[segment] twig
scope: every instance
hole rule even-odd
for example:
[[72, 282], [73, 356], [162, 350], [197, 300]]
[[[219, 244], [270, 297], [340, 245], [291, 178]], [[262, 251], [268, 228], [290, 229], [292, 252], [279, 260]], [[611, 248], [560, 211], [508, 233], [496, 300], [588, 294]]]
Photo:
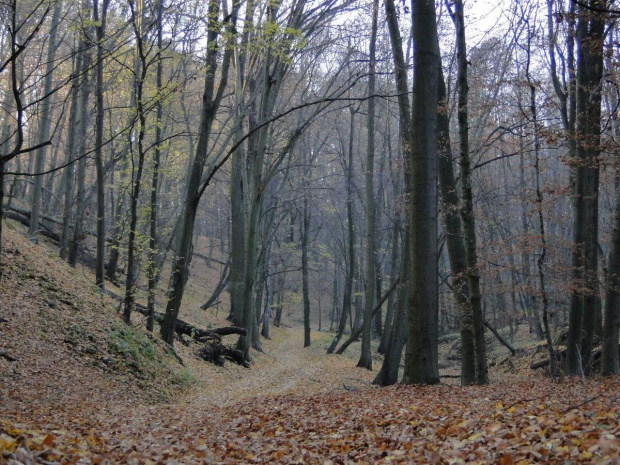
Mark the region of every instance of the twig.
[[0, 352], [0, 358], [3, 358], [11, 362], [17, 361], [17, 359], [4, 352]]
[[543, 398], [548, 396], [552, 394], [552, 392], [548, 392], [548, 393], [542, 395], [538, 397], [529, 399], [522, 399], [518, 400], [515, 402], [504, 408], [504, 410], [507, 410], [520, 403], [523, 403], [535, 401]]
[[612, 386], [607, 387], [607, 388], [597, 395], [588, 399], [587, 399], [583, 402], [574, 406], [572, 406], [559, 413], [563, 414], [567, 413], [572, 410], [576, 409], [585, 405], [593, 401], [602, 396], [611, 389]]

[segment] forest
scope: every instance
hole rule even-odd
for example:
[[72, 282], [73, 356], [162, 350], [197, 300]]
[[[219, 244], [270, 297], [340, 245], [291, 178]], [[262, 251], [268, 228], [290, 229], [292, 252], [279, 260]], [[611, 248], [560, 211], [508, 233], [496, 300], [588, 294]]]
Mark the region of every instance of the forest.
[[0, 463], [355, 463], [359, 462], [446, 463], [616, 462], [620, 450], [617, 376], [620, 372], [620, 48], [619, 7], [611, 0], [2, 0], [0, 12]]

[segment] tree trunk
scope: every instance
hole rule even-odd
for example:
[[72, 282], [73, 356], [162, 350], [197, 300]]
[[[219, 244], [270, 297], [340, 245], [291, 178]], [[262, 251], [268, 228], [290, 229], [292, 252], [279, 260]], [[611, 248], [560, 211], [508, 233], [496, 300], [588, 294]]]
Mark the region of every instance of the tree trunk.
[[[65, 169], [64, 184], [64, 208], [59, 257], [64, 260], [68, 258], [69, 252], [69, 244], [71, 232], [73, 207], [74, 176], [75, 170], [74, 162], [77, 154], [77, 150], [79, 143], [78, 136], [75, 130], [69, 130], [67, 137], [67, 144], [65, 152], [65, 162], [67, 165]], [[80, 85], [84, 78], [81, 79], [75, 78], [72, 82], [70, 93], [71, 99], [69, 122], [69, 128], [80, 128], [80, 113], [82, 113], [80, 105]], [[81, 39], [78, 43], [77, 55], [74, 69], [77, 72], [84, 72], [83, 67], [83, 42]]]
[[[408, 311], [410, 264], [410, 219], [405, 217], [405, 233], [402, 248], [402, 257], [400, 262], [402, 282], [399, 288], [395, 314], [381, 369], [372, 383], [383, 386], [391, 385], [397, 382], [402, 353], [408, 333]], [[411, 107], [408, 95], [407, 69], [402, 47], [402, 40], [397, 20], [395, 4], [393, 0], [386, 0], [385, 5], [396, 78], [396, 84], [398, 92], [398, 102], [400, 121], [400, 146], [403, 157], [404, 167], [405, 192], [408, 197], [411, 192], [411, 173], [410, 168], [412, 148], [412, 122]]]
[[404, 380], [404, 384], [439, 384], [438, 363], [438, 295], [437, 252], [437, 106], [439, 53], [434, 0], [411, 1], [412, 5], [414, 56], [413, 112], [411, 170], [411, 193], [409, 201], [410, 246], [409, 259], [411, 266], [409, 282], [410, 289], [408, 303], [407, 341]]
[[[89, 49], [85, 48], [83, 59], [83, 73], [79, 87], [80, 91], [80, 101], [78, 106], [80, 115], [80, 119], [77, 126], [77, 148], [76, 153], [80, 156], [77, 167], [77, 190], [75, 224], [73, 231], [73, 236], [70, 245], [68, 256], [68, 262], [70, 266], [75, 267], [77, 259], [80, 244], [83, 238], [83, 227], [86, 208], [86, 189], [85, 185], [86, 169], [86, 142], [87, 126], [89, 111], [88, 103], [91, 89], [91, 83], [89, 73], [92, 57]], [[88, 0], [84, 11], [89, 12]]]
[[138, 125], [137, 144], [137, 168], [134, 172], [136, 165], [132, 158], [132, 186], [130, 194], [130, 215], [127, 258], [127, 270], [125, 286], [125, 294], [123, 306], [123, 319], [128, 325], [131, 321], [131, 315], [135, 307], [135, 293], [137, 286], [137, 260], [139, 253], [136, 242], [138, 231], [138, 203], [142, 185], [142, 175], [144, 167], [146, 152], [144, 145], [146, 133], [146, 116], [143, 98], [145, 82], [148, 69], [142, 25], [143, 12], [139, 6], [137, 11], [132, 7], [131, 13], [136, 42], [136, 72], [134, 86], [136, 94], [136, 109]]
[[601, 371], [603, 375], [620, 374], [619, 342], [618, 341], [620, 334], [620, 188], [616, 187], [616, 201], [614, 214], [611, 247], [609, 254], [606, 281], [605, 316], [604, 320], [602, 346]]
[[374, 98], [376, 77], [375, 73], [377, 26], [379, 4], [378, 0], [373, 0], [373, 8], [371, 32], [369, 48], [369, 60], [367, 134], [367, 146], [365, 179], [366, 203], [366, 270], [365, 303], [361, 353], [357, 366], [372, 370], [372, 355], [371, 350], [372, 324], [371, 313], [375, 303], [375, 260], [376, 256], [375, 245], [375, 211], [374, 178], [375, 126], [375, 102]]
[[406, 341], [408, 324], [407, 323], [407, 308], [409, 288], [405, 280], [409, 274], [409, 263], [407, 259], [409, 256], [409, 243], [407, 239], [410, 234], [408, 230], [408, 224], [405, 229], [405, 239], [403, 242], [401, 265], [401, 283], [398, 289], [398, 295], [396, 305], [396, 312], [394, 316], [394, 321], [381, 368], [374, 380], [373, 384], [384, 386], [392, 385], [398, 383], [398, 374], [402, 356], [402, 352]]
[[[243, 147], [239, 147], [232, 155], [231, 178], [230, 182], [231, 212], [231, 229], [230, 242], [231, 264], [231, 276], [229, 289], [231, 306], [230, 312], [231, 320], [238, 326], [242, 326], [244, 310], [244, 285], [246, 249], [246, 220], [245, 197], [247, 193], [247, 187], [244, 182], [244, 173], [247, 169]], [[241, 51], [235, 55], [237, 74], [235, 94], [236, 100], [236, 111], [235, 118], [237, 119], [235, 139], [238, 139], [242, 123], [241, 106], [243, 105], [242, 92], [245, 75], [245, 52]], [[246, 10], [242, 42], [247, 43], [249, 37], [255, 3], [249, 0]]]
[[534, 141], [535, 173], [536, 195], [536, 202], [538, 217], [540, 241], [540, 254], [537, 261], [538, 273], [542, 304], [542, 316], [547, 347], [549, 354], [551, 376], [555, 378], [557, 371], [556, 360], [548, 317], [549, 301], [546, 286], [545, 262], [547, 250], [547, 243], [543, 210], [543, 196], [540, 179], [540, 134], [536, 98], [536, 88], [530, 75], [531, 55], [531, 41], [535, 33], [534, 29], [528, 30], [526, 54], [527, 52], [526, 73], [526, 78], [528, 82], [530, 93], [530, 115], [533, 126]]
[[457, 192], [457, 183], [453, 166], [449, 130], [449, 117], [445, 107], [447, 98], [444, 78], [440, 68], [439, 88], [438, 135], [439, 149], [438, 170], [441, 199], [444, 212], [443, 217], [451, 274], [454, 301], [460, 320], [461, 360], [461, 385], [466, 386], [476, 382], [473, 322], [472, 308], [469, 303], [469, 294], [466, 276], [466, 260], [461, 221], [459, 214], [460, 199]]
[[[398, 206], [394, 210], [395, 219], [392, 231], [391, 251], [390, 262], [390, 270], [391, 280], [395, 279], [396, 274], [399, 249], [399, 240], [401, 225], [400, 215], [398, 211]], [[378, 353], [385, 354], [392, 329], [395, 311], [396, 310], [394, 294], [393, 294], [388, 298], [387, 305], [387, 309], [384, 328], [381, 337]], [[401, 183], [395, 183], [394, 189], [395, 197], [399, 195], [400, 189], [397, 185]]]
[[455, 0], [455, 16], [458, 68], [458, 104], [459, 142], [461, 169], [461, 187], [463, 203], [461, 214], [464, 230], [465, 243], [466, 271], [473, 326], [476, 370], [476, 384], [488, 384], [488, 374], [484, 333], [484, 320], [481, 303], [480, 286], [480, 272], [477, 261], [477, 252], [475, 219], [473, 207], [473, 194], [469, 140], [468, 105], [468, 86], [464, 15], [462, 0]]
[[[600, 82], [602, 77], [605, 18], [604, 14], [581, 6], [577, 28], [577, 111], [576, 132], [579, 136], [576, 153], [578, 162], [575, 175], [576, 188], [575, 192], [573, 246], [573, 264], [574, 290], [572, 294], [567, 345], [566, 371], [570, 374], [588, 373], [597, 309], [598, 279], [598, 206], [601, 104]], [[590, 1], [598, 9], [606, 9], [607, 1]]]
[[347, 249], [347, 258], [346, 262], [347, 270], [345, 274], [345, 284], [343, 294], [343, 305], [336, 335], [327, 350], [328, 355], [334, 352], [342, 337], [346, 328], [347, 317], [351, 312], [353, 289], [353, 282], [356, 270], [355, 245], [356, 238], [353, 215], [353, 178], [354, 174], [353, 155], [353, 149], [355, 133], [355, 117], [356, 111], [351, 107], [349, 107], [350, 115], [350, 124], [347, 169], [346, 175], [347, 211], [348, 244]]
[[146, 327], [151, 333], [154, 329], [155, 299], [156, 288], [158, 280], [158, 276], [161, 271], [156, 266], [157, 256], [158, 252], [157, 245], [157, 225], [158, 193], [160, 173], [161, 144], [162, 138], [163, 96], [161, 95], [163, 88], [162, 78], [163, 70], [163, 60], [161, 56], [163, 45], [163, 25], [162, 21], [163, 11], [163, 0], [158, 0], [156, 5], [157, 11], [157, 54], [156, 89], [158, 94], [156, 105], [156, 121], [155, 150], [153, 158], [153, 169], [150, 200], [149, 236], [148, 283], [147, 310], [148, 314]]
[[[55, 66], [56, 68], [55, 59], [57, 49], [56, 38], [61, 12], [61, 4], [59, 1], [54, 7], [50, 29], [43, 92], [44, 99], [41, 103], [41, 114], [39, 136], [40, 143], [47, 142], [50, 138], [50, 133], [52, 122], [52, 100], [51, 96]], [[40, 219], [39, 219], [41, 203], [41, 199], [43, 183], [43, 176], [39, 174], [44, 171], [45, 160], [48, 146], [44, 145], [36, 151], [36, 160], [34, 172], [34, 182], [29, 233], [29, 238], [33, 243], [38, 243], [37, 237]]]
[[[533, 286], [531, 280], [532, 273], [530, 255], [526, 250], [525, 243], [521, 255], [524, 290], [523, 291], [525, 307], [525, 311], [528, 318], [530, 327], [538, 340], [543, 340], [543, 333], [538, 311], [534, 303], [531, 295]], [[525, 175], [525, 147], [523, 130], [521, 129], [519, 135], [520, 146], [519, 147], [519, 167], [521, 191], [520, 195], [521, 205], [521, 216], [523, 241], [526, 241], [529, 236], [529, 228], [527, 216], [526, 186]]]
[[[175, 258], [169, 286], [169, 297], [163, 322], [161, 326], [161, 334], [164, 341], [172, 346], [174, 340], [175, 328], [189, 271], [194, 223], [201, 195], [201, 180], [208, 154], [208, 144], [213, 122], [225, 90], [227, 86], [228, 72], [231, 56], [230, 45], [226, 48], [222, 62], [222, 68], [219, 86], [216, 93], [215, 84], [219, 48], [217, 42], [220, 32], [220, 26], [217, 21], [219, 14], [219, 2], [215, 0], [209, 0], [209, 16], [207, 46], [206, 71], [199, 138], [186, 191], [185, 204], [179, 236], [180, 240], [178, 245], [175, 249]], [[230, 22], [234, 26], [238, 9], [238, 3], [234, 2]]]
[[308, 239], [310, 222], [309, 205], [307, 194], [303, 201], [303, 216], [301, 224], [301, 238], [302, 260], [302, 284], [304, 316], [304, 347], [309, 347], [311, 344], [310, 331], [311, 333], [310, 320], [310, 309], [308, 260]]
[[96, 81], [95, 95], [96, 99], [95, 144], [95, 157], [97, 192], [97, 217], [96, 222], [97, 226], [96, 251], [96, 284], [99, 289], [103, 290], [105, 286], [105, 185], [102, 150], [103, 146], [104, 117], [103, 84], [103, 40], [104, 40], [109, 0], [103, 0], [101, 11], [101, 15], [99, 15], [99, 0], [94, 0], [94, 19], [97, 24], [96, 31], [97, 44]]

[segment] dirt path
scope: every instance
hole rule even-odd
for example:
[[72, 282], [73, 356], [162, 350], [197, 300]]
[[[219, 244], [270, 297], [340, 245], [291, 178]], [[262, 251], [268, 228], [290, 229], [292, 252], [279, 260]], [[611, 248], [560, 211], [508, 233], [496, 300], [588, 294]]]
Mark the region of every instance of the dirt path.
[[233, 404], [239, 401], [258, 397], [292, 393], [309, 394], [357, 389], [368, 387], [374, 377], [379, 366], [377, 362], [374, 372], [363, 369], [355, 368], [357, 351], [353, 347], [349, 354], [328, 356], [325, 352], [325, 347], [329, 344], [331, 336], [325, 333], [313, 333], [311, 347], [303, 348], [303, 330], [296, 328], [272, 328], [272, 340], [264, 341], [264, 353], [253, 352], [253, 364], [250, 370], [228, 363], [223, 367], [214, 367], [192, 357], [191, 353], [181, 351], [181, 355], [197, 380], [197, 384], [183, 400], [185, 404], [197, 407], [215, 405], [223, 406]]

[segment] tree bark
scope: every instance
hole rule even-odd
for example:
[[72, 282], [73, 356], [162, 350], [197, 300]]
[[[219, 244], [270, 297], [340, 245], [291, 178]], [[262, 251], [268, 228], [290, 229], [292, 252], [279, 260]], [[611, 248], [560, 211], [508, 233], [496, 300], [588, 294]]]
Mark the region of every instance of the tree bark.
[[[404, 281], [399, 288], [396, 306], [396, 310], [381, 369], [372, 383], [383, 386], [391, 385], [397, 382], [402, 353], [409, 327], [408, 322], [408, 312], [410, 264], [410, 218], [405, 217], [405, 233], [402, 241], [401, 276]], [[407, 69], [402, 47], [402, 40], [396, 14], [396, 9], [393, 0], [385, 0], [385, 6], [395, 71], [396, 83], [398, 94], [398, 104], [400, 120], [399, 130], [400, 134], [400, 146], [403, 157], [404, 169], [405, 192], [408, 197], [411, 193], [411, 173], [410, 168], [412, 148], [412, 121], [411, 106], [408, 95]]]
[[146, 327], [151, 333], [154, 329], [155, 296], [159, 273], [162, 272], [156, 266], [158, 252], [157, 243], [158, 193], [160, 178], [160, 167], [162, 132], [163, 106], [163, 97], [162, 93], [163, 87], [162, 79], [163, 71], [163, 59], [161, 55], [163, 47], [163, 0], [158, 0], [156, 5], [157, 25], [157, 59], [156, 82], [157, 97], [156, 108], [156, 119], [155, 150], [153, 158], [153, 168], [150, 198], [149, 239], [148, 278], [148, 285], [147, 308], [148, 314]]
[[308, 242], [309, 228], [310, 224], [309, 203], [307, 195], [304, 198], [303, 205], [301, 238], [302, 260], [302, 284], [304, 316], [304, 347], [309, 347], [311, 344], [310, 332], [311, 334], [310, 319], [310, 308], [309, 287]]
[[[244, 180], [244, 172], [247, 170], [243, 148], [240, 146], [232, 155], [231, 178], [231, 237], [230, 241], [231, 267], [231, 276], [229, 288], [231, 307], [230, 319], [238, 326], [243, 325], [244, 301], [244, 285], [246, 248], [246, 220], [245, 197], [247, 193], [247, 186]], [[245, 77], [246, 54], [244, 48], [235, 54], [237, 74], [235, 94], [236, 101], [235, 118], [237, 119], [235, 139], [238, 139], [242, 122], [241, 106], [243, 105], [242, 93]], [[254, 1], [250, 0], [246, 7], [246, 13], [242, 38], [242, 43], [248, 43], [254, 10]]]
[[609, 253], [606, 283], [605, 313], [603, 329], [601, 371], [602, 375], [620, 374], [620, 368], [619, 345], [618, 340], [620, 336], [620, 188], [617, 187], [612, 234], [611, 248]]
[[[87, 125], [89, 117], [89, 108], [88, 103], [91, 90], [91, 80], [89, 73], [91, 66], [92, 57], [91, 52], [84, 42], [83, 67], [82, 65], [83, 72], [79, 88], [81, 93], [79, 107], [80, 119], [77, 126], [77, 149], [76, 153], [80, 156], [77, 166], [77, 190], [75, 224], [73, 230], [73, 236], [71, 241], [67, 260], [70, 266], [75, 267], [79, 249], [83, 236], [84, 219], [86, 210], [86, 188], [85, 184], [86, 170], [86, 157], [84, 156], [86, 149], [86, 143]], [[89, 0], [85, 0], [84, 5], [84, 14], [90, 19], [90, 4]]]
[[127, 324], [131, 324], [131, 315], [135, 307], [135, 293], [137, 285], [137, 266], [136, 262], [139, 255], [136, 245], [138, 220], [138, 203], [142, 185], [142, 176], [144, 168], [146, 152], [144, 145], [146, 133], [146, 116], [143, 97], [148, 68], [142, 19], [144, 14], [142, 10], [142, 5], [139, 1], [136, 9], [131, 1], [131, 21], [134, 29], [136, 48], [136, 74], [134, 78], [134, 86], [136, 94], [136, 109], [138, 126], [137, 141], [137, 152], [138, 156], [137, 165], [132, 161], [130, 203], [130, 216], [127, 252], [127, 270], [125, 286], [125, 296], [123, 306], [123, 319]]
[[[68, 258], [71, 227], [73, 223], [72, 213], [73, 213], [74, 174], [75, 170], [74, 162], [77, 154], [77, 149], [79, 144], [76, 132], [75, 130], [69, 130], [67, 137], [67, 144], [65, 154], [65, 162], [68, 166], [65, 168], [64, 187], [64, 205], [63, 220], [59, 256], [63, 260]], [[81, 110], [80, 105], [80, 85], [84, 78], [75, 78], [72, 82], [70, 93], [71, 97], [71, 101], [69, 123], [69, 128], [79, 128], [80, 114]], [[77, 55], [74, 68], [76, 72], [83, 73], [83, 51], [84, 45], [81, 39], [78, 43]]]

